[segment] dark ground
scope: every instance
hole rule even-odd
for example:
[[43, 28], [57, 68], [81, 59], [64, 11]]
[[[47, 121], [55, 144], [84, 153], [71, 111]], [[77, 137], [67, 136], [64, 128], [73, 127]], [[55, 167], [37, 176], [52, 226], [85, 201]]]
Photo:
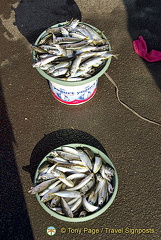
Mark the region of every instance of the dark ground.
[[[105, 75], [100, 77], [96, 94], [89, 102], [78, 106], [70, 106], [64, 105], [53, 98], [47, 83], [32, 66], [31, 45], [42, 31], [50, 26], [73, 18], [77, 18], [102, 30], [109, 39], [114, 53], [119, 53], [119, 60], [113, 59], [107, 73], [112, 77], [119, 87], [120, 98], [144, 117], [161, 123], [161, 62], [149, 63], [140, 58], [133, 50], [132, 43], [141, 34], [147, 42], [149, 52], [152, 48], [161, 52], [161, 2], [145, 0], [90, 1], [80, 0], [75, 1], [27, 0], [20, 1], [12, 0], [2, 0], [0, 11], [1, 25], [0, 29], [1, 33], [1, 73], [0, 96], [0, 150], [2, 185], [1, 222], [2, 240], [12, 240], [85, 239], [100, 239], [161, 240], [160, 223], [161, 216], [160, 193], [161, 183], [160, 179], [161, 139], [161, 127], [142, 120], [126, 109], [117, 101], [114, 87], [107, 79]], [[107, 153], [117, 170], [119, 178], [119, 189], [115, 201], [105, 213], [93, 220], [82, 223], [70, 223], [61, 221], [52, 217], [41, 208], [34, 196], [30, 195], [28, 191], [32, 185], [33, 174], [38, 163], [48, 151], [57, 146], [73, 142], [80, 142], [92, 145]], [[55, 226], [57, 233], [51, 237], [47, 235], [46, 230], [48, 226]], [[99, 233], [95, 234], [83, 232], [83, 228], [94, 229], [99, 229]], [[123, 233], [109, 233], [107, 228], [118, 230], [123, 227]], [[72, 233], [70, 228], [74, 230], [82, 228], [82, 234]], [[148, 233], [137, 233], [137, 229], [150, 229]], [[66, 233], [61, 233], [62, 228], [66, 228]], [[134, 235], [132, 229], [136, 229]]]

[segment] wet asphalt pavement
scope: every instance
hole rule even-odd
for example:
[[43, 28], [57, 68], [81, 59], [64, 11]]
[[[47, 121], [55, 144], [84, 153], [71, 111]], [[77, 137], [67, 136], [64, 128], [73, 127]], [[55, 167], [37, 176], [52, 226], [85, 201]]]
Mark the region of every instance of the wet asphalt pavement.
[[[6, 1], [2, 0], [0, 10], [1, 30], [1, 71], [0, 94], [0, 150], [2, 185], [1, 224], [2, 240], [15, 240], [82, 239], [100, 239], [161, 240], [160, 223], [161, 216], [160, 199], [160, 188], [161, 130], [160, 126], [150, 123], [139, 118], [119, 103], [116, 97], [115, 89], [111, 82], [103, 75], [99, 78], [97, 92], [91, 100], [81, 105], [73, 106], [64, 105], [56, 100], [52, 95], [47, 81], [32, 67], [31, 46], [42, 31], [54, 24], [75, 18], [92, 25], [103, 31], [109, 40], [114, 53], [119, 54], [118, 60], [113, 57], [108, 72], [118, 86], [120, 99], [142, 116], [161, 123], [161, 62], [148, 63], [134, 52], [131, 42], [141, 36], [147, 41], [148, 51], [153, 49], [161, 51], [161, 5], [160, 1], [138, 0], [93, 1], [78, 0], [56, 1], [46, 0], [24, 1], [10, 0]], [[115, 166], [119, 177], [119, 188], [116, 198], [110, 208], [96, 219], [81, 223], [70, 223], [59, 220], [51, 216], [41, 208], [35, 197], [27, 192], [31, 188], [36, 167], [43, 157], [52, 149], [61, 145], [74, 142], [89, 144], [101, 150], [107, 154]], [[48, 226], [54, 226], [57, 233], [53, 236], [47, 235], [46, 231]]]

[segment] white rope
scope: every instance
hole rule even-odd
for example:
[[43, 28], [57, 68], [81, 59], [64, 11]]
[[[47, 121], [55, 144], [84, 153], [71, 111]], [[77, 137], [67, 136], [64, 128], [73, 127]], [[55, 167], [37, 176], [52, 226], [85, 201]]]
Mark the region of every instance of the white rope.
[[108, 80], [115, 86], [116, 92], [116, 96], [119, 102], [126, 108], [138, 117], [141, 118], [141, 119], [153, 124], [160, 126], [161, 126], [161, 123], [159, 122], [154, 121], [147, 118], [143, 117], [140, 115], [126, 104], [120, 100], [119, 95], [119, 93], [118, 95], [119, 91], [118, 87], [112, 78], [105, 72], [106, 73], [104, 73]]

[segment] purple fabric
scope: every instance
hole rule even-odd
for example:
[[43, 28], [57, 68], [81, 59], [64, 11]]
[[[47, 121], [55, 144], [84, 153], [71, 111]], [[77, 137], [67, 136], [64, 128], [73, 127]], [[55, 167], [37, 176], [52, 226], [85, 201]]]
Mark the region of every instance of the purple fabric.
[[148, 53], [147, 50], [147, 46], [145, 41], [143, 37], [141, 36], [140, 35], [138, 40], [135, 40], [131, 43], [133, 43], [133, 47], [136, 53], [143, 58], [149, 62], [152, 62], [161, 61], [161, 53], [160, 51], [152, 50]]

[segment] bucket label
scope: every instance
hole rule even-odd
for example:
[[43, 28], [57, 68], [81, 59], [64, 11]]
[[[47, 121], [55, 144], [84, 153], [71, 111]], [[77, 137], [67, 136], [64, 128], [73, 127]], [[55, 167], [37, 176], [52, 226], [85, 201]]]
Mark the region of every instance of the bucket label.
[[56, 99], [66, 104], [78, 104], [83, 103], [87, 101], [94, 96], [97, 87], [98, 79], [86, 84], [78, 86], [63, 86], [52, 82], [48, 82], [50, 83], [50, 87], [53, 95]]

